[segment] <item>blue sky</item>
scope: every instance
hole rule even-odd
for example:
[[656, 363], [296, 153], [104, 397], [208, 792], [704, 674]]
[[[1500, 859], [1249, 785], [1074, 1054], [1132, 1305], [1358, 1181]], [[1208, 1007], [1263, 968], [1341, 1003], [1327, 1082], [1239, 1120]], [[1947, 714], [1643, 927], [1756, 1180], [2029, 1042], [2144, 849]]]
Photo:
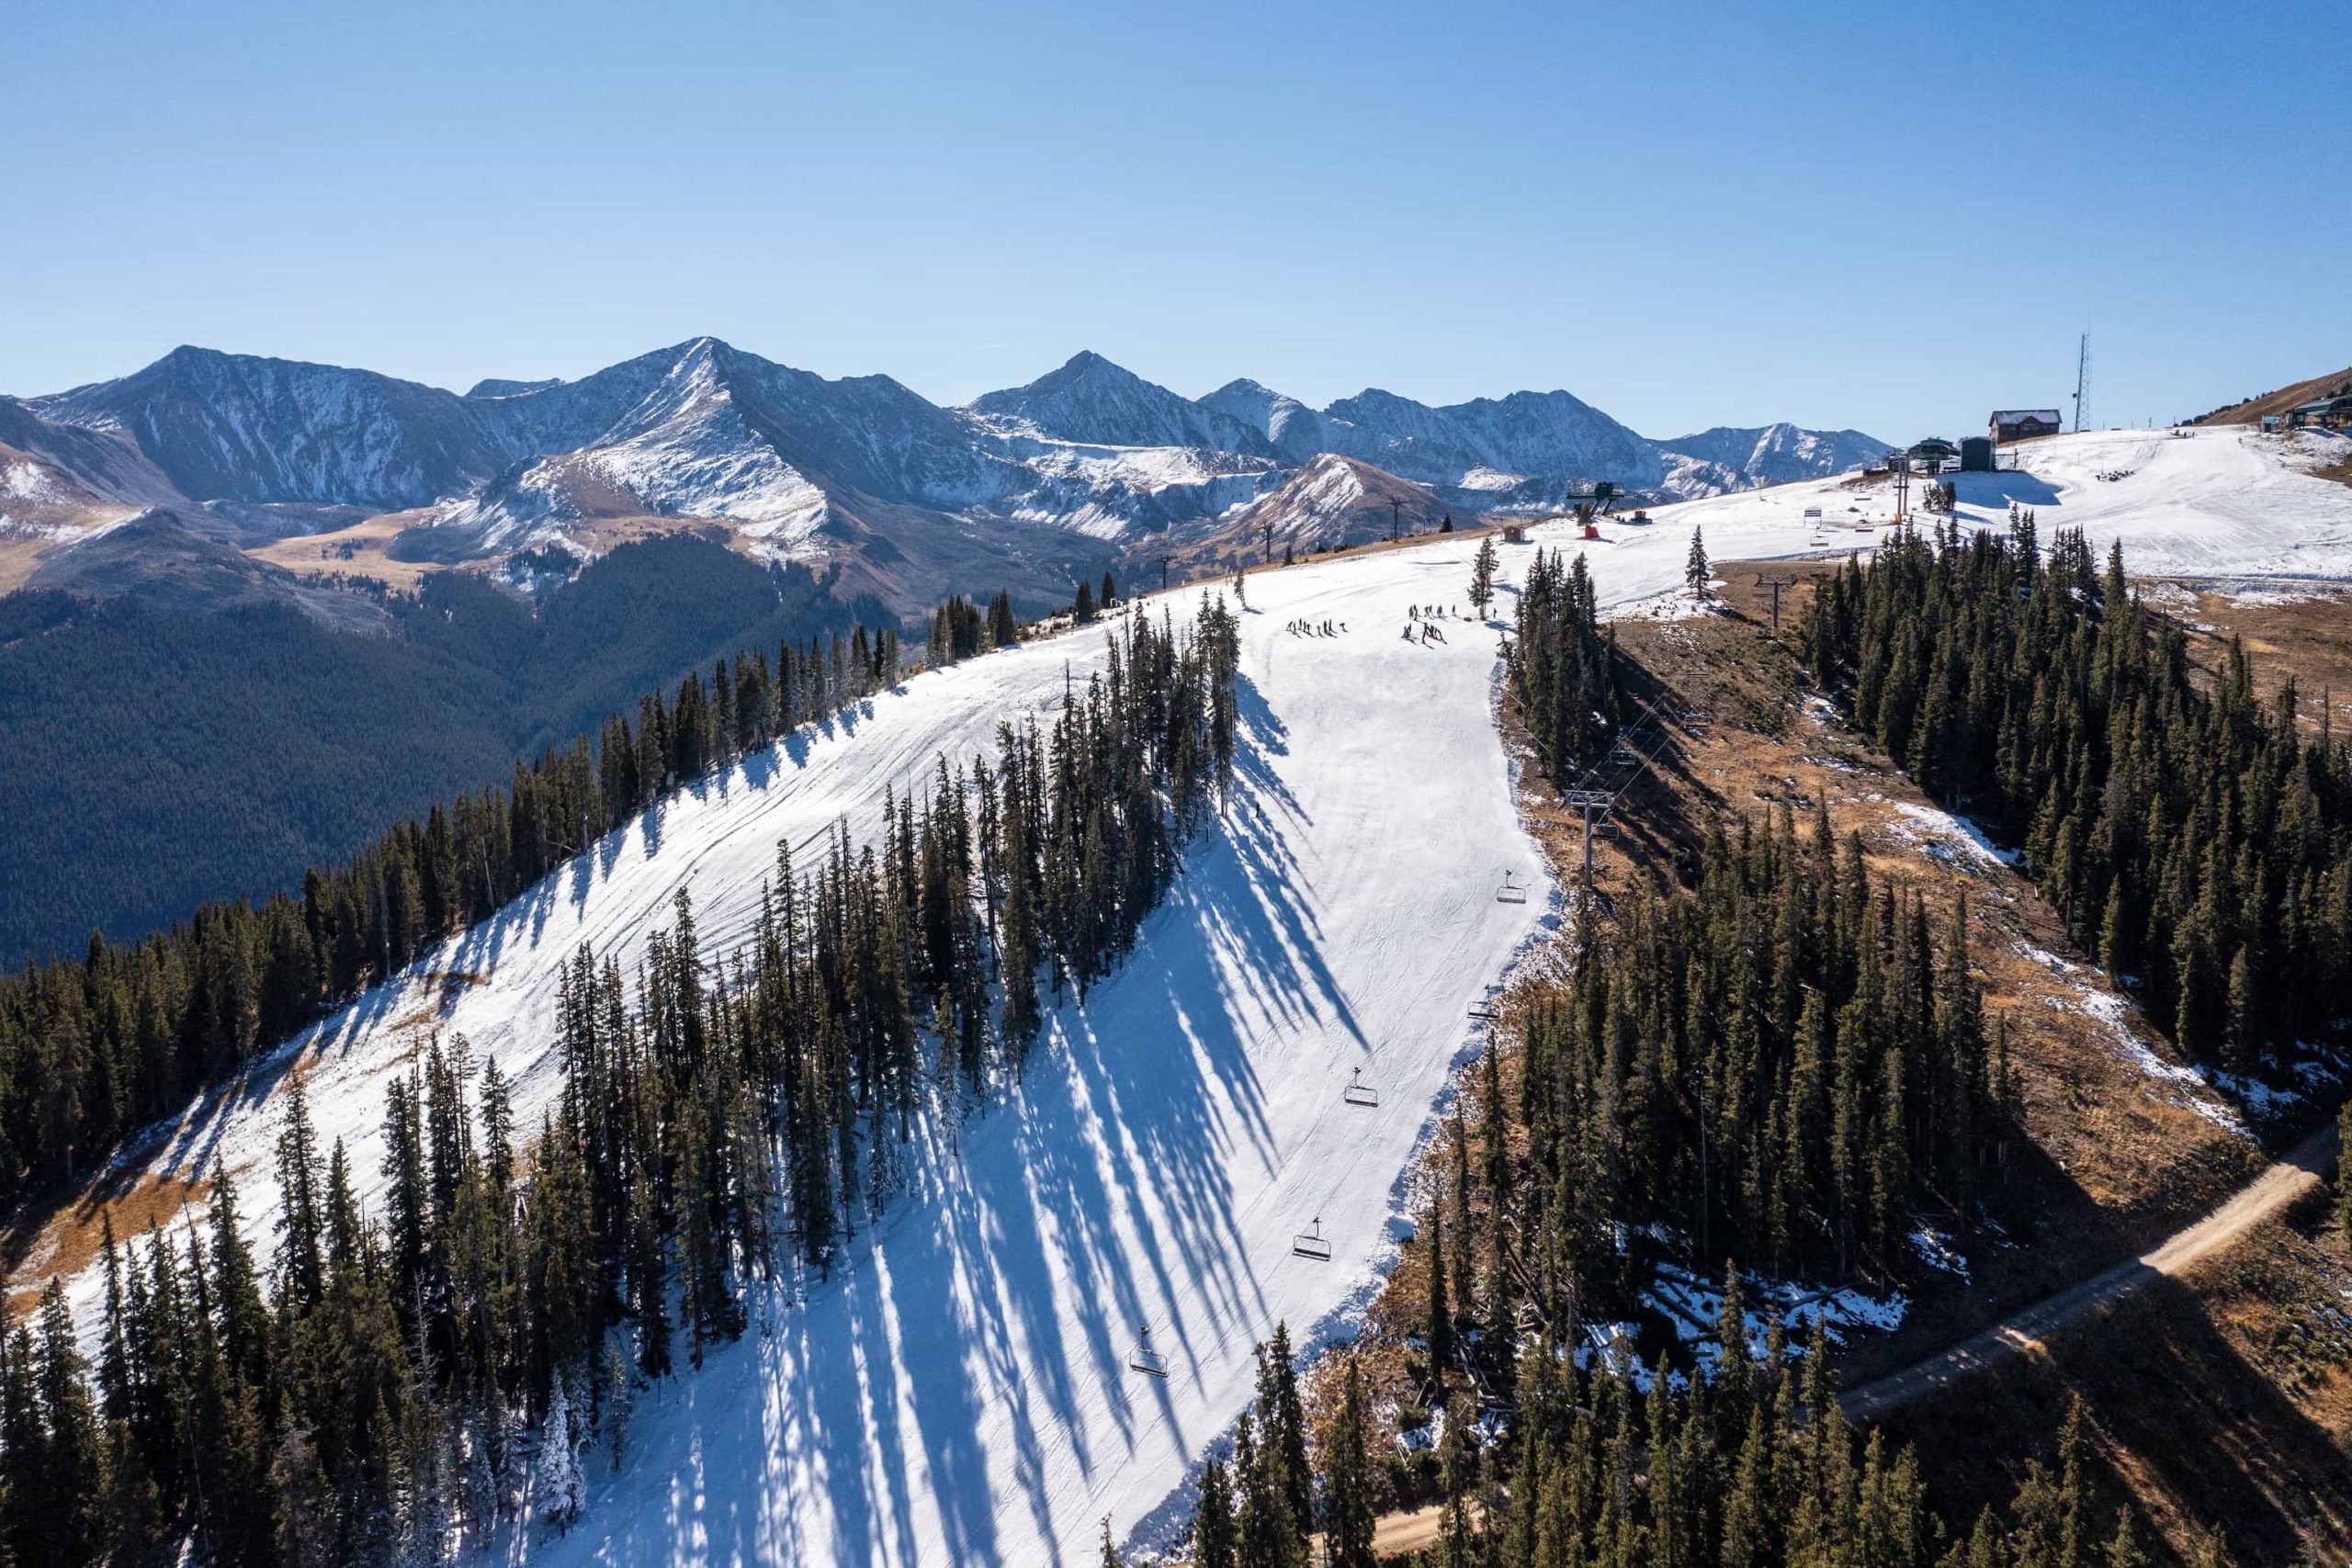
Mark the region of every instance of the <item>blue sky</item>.
[[483, 376], [571, 376], [702, 332], [828, 376], [885, 371], [942, 402], [1030, 378], [1086, 346], [1190, 395], [1245, 374], [1317, 404], [1373, 384], [1432, 401], [1562, 385], [1651, 435], [1782, 418], [1899, 437], [1974, 426], [1993, 404], [2057, 403], [2072, 390], [2076, 333], [2092, 330], [2098, 421], [2162, 420], [2352, 363], [2352, 187], [2342, 148], [2352, 7], [2329, 0], [2268, 5], [1288, 4], [1138, 6], [822, 4], [257, 6], [163, 0], [11, 0], [6, 244], [0, 244], [0, 389], [34, 393], [128, 371], [182, 343], [356, 365], [460, 389]]

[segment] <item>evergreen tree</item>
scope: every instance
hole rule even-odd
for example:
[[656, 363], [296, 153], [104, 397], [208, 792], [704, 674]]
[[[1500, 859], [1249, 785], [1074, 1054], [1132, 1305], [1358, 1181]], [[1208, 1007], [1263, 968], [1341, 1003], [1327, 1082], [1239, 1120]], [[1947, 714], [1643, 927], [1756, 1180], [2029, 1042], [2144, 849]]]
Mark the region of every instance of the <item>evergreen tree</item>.
[[1237, 1568], [1238, 1540], [1234, 1501], [1227, 1467], [1222, 1460], [1212, 1457], [1204, 1467], [1192, 1536], [1192, 1551], [1194, 1568]]
[[1474, 559], [1469, 601], [1482, 618], [1494, 599], [1494, 584], [1498, 563], [1491, 533], [1483, 538]]
[[[1347, 1359], [1340, 1408], [1323, 1450], [1325, 1558], [1328, 1568], [1372, 1568], [1374, 1522], [1368, 1472], [1366, 1411], [1361, 1365], [1352, 1354]], [[1204, 1478], [1203, 1509], [1206, 1510], [1206, 1485]]]
[[571, 1406], [564, 1378], [555, 1380], [549, 1407], [540, 1433], [535, 1495], [541, 1516], [562, 1534], [579, 1518], [585, 1506], [585, 1484], [575, 1445]]
[[1449, 1287], [1442, 1214], [1431, 1213], [1426, 1250], [1428, 1271], [1424, 1329], [1431, 1382], [1442, 1395], [1447, 1376], [1454, 1359], [1454, 1317]]
[[1707, 598], [1713, 573], [1702, 539], [1701, 527], [1694, 525], [1691, 533], [1685, 570], [1686, 590], [1692, 599], [1702, 601]]
[[2336, 1208], [2339, 1229], [2347, 1244], [2352, 1246], [2352, 1102], [2338, 1112], [2338, 1158], [2336, 1190]]

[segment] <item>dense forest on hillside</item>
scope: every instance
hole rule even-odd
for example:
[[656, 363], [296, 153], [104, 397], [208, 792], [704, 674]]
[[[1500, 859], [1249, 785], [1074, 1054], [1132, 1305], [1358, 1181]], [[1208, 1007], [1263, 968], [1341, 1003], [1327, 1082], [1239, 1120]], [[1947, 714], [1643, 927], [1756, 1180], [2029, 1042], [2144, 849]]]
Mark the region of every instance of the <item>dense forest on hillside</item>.
[[2316, 737], [2301, 732], [2292, 682], [2274, 705], [2257, 699], [2245, 649], [2233, 639], [2219, 679], [2208, 689], [2194, 680], [2182, 629], [2146, 608], [2129, 588], [2120, 544], [2099, 572], [2080, 534], [2061, 530], [2044, 552], [2030, 512], [2016, 512], [2008, 536], [1939, 526], [1932, 539], [1910, 531], [1826, 583], [1808, 612], [1802, 633], [1818, 680], [1842, 693], [1853, 720], [1932, 794], [1983, 821], [1996, 839], [2022, 849], [2025, 866], [2071, 932], [2190, 1056], [2249, 1074], [2271, 1053], [2335, 1027], [2352, 978], [2352, 758], [2335, 739], [2324, 705]]
[[[1516, 615], [1517, 640], [1509, 649], [1509, 675], [1540, 770], [1555, 788], [1571, 784], [1615, 735], [1618, 715], [1612, 643], [1597, 622], [1595, 592], [1583, 555], [1566, 561], [1564, 551], [1537, 551], [1522, 587]], [[1491, 592], [1491, 556], [1487, 555], [1472, 583], [1472, 598], [1481, 608]]]
[[823, 718], [895, 681], [899, 660], [895, 633], [860, 629], [799, 644], [741, 652], [681, 682], [673, 698], [655, 691], [639, 699], [632, 716], [607, 716], [594, 747], [583, 738], [529, 764], [514, 763], [507, 784], [467, 792], [393, 828], [344, 863], [311, 867], [297, 894], [213, 901], [166, 931], [121, 944], [93, 938], [78, 958], [43, 962], [0, 980], [0, 1203], [47, 1190], [96, 1166], [123, 1134], [169, 1111], [366, 987], [395, 972], [435, 941], [481, 920], [569, 857], [675, 788], [802, 724]]
[[476, 1542], [522, 1499], [560, 1527], [584, 1506], [583, 1449], [623, 1450], [633, 1391], [745, 1329], [743, 1291], [793, 1253], [824, 1269], [847, 1233], [903, 1187], [906, 1140], [919, 1119], [1012, 1085], [1039, 1027], [1046, 988], [1081, 990], [1116, 966], [1228, 784], [1234, 749], [1236, 626], [1221, 604], [1207, 601], [1189, 635], [1135, 619], [1117, 635], [1108, 673], [1069, 699], [1049, 728], [1001, 728], [995, 760], [941, 761], [925, 800], [896, 799], [879, 839], [854, 846], [845, 826], [814, 868], [780, 861], [753, 937], [736, 953], [706, 955], [684, 896], [633, 978], [582, 949], [551, 1019], [567, 1071], [560, 1102], [536, 1129], [519, 1127], [495, 1063], [475, 1070], [462, 1038], [435, 1044], [386, 1097], [384, 1192], [364, 1215], [345, 1147], [320, 1148], [297, 1078], [289, 1079], [277, 1165], [277, 1258], [266, 1268], [236, 1225], [236, 1193], [221, 1185], [205, 1232], [107, 1240], [105, 1314], [94, 1368], [82, 1355], [60, 1291], [0, 1346], [0, 1540], [17, 1561], [168, 1562], [186, 1541], [221, 1564], [432, 1563]]
[[156, 930], [205, 899], [298, 887], [306, 868], [347, 856], [403, 817], [505, 777], [514, 759], [568, 743], [646, 692], [736, 650], [889, 622], [879, 607], [842, 605], [804, 569], [770, 570], [703, 539], [677, 534], [619, 547], [529, 605], [469, 573], [436, 573], [415, 593], [379, 595], [393, 628], [390, 637], [329, 629], [284, 604], [205, 611], [144, 593], [95, 601], [47, 591], [0, 597], [0, 967], [83, 948], [93, 927], [124, 938]]
[[[1949, 1528], [1930, 1504], [1929, 1482], [1909, 1449], [1891, 1452], [1876, 1430], [1856, 1430], [1844, 1421], [1825, 1357], [1771, 1333], [1759, 1357], [1750, 1345], [1735, 1281], [1716, 1329], [1713, 1374], [1685, 1382], [1637, 1379], [1621, 1359], [1579, 1368], [1566, 1341], [1544, 1334], [1522, 1344], [1514, 1402], [1506, 1412], [1453, 1376], [1430, 1391], [1442, 1431], [1435, 1453], [1437, 1544], [1404, 1559], [1374, 1555], [1374, 1473], [1397, 1462], [1380, 1432], [1357, 1358], [1342, 1351], [1335, 1394], [1317, 1421], [1303, 1400], [1283, 1326], [1261, 1350], [1257, 1396], [1226, 1452], [1211, 1457], [1201, 1476], [1188, 1560], [1195, 1568], [1372, 1568], [1380, 1561], [1436, 1568], [2142, 1568], [2149, 1560], [2133, 1512], [2104, 1504], [2091, 1472], [2086, 1411], [2075, 1402], [2058, 1438], [2055, 1466], [2030, 1460], [2015, 1499], [1963, 1529]], [[1105, 1568], [1120, 1561], [1106, 1540]]]

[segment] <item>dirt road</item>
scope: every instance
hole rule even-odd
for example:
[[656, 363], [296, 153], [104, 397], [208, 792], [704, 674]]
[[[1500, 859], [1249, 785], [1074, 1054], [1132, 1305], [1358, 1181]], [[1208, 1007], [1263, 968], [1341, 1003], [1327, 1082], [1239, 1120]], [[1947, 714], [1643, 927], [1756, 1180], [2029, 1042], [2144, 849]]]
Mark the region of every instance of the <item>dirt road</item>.
[[2043, 1347], [2046, 1339], [2151, 1280], [2177, 1275], [2236, 1241], [2256, 1225], [2277, 1215], [2320, 1183], [2336, 1156], [2336, 1131], [2332, 1125], [2306, 1138], [2209, 1215], [2172, 1235], [2158, 1247], [2011, 1314], [2001, 1322], [1937, 1355], [1844, 1393], [1840, 1402], [1848, 1419], [1865, 1422], [1985, 1367]]
[[[2211, 1213], [2148, 1252], [2011, 1314], [1998, 1324], [1928, 1359], [1847, 1393], [1839, 1400], [1849, 1420], [1867, 1421], [2010, 1357], [2041, 1349], [2046, 1339], [2154, 1279], [2175, 1276], [2233, 1244], [2259, 1224], [2278, 1214], [2321, 1183], [2338, 1155], [2336, 1130], [2331, 1125], [2303, 1140]], [[1378, 1521], [1374, 1547], [1380, 1556], [1396, 1556], [1425, 1549], [1436, 1541], [1440, 1511], [1435, 1506], [1384, 1517]]]

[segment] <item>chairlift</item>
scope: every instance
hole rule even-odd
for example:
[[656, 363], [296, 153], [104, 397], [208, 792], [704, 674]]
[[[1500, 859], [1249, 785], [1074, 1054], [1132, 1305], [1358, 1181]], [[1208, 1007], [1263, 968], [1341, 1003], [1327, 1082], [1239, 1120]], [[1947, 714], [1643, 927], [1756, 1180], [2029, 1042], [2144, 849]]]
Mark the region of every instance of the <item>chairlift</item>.
[[1376, 1108], [1381, 1103], [1378, 1089], [1362, 1079], [1362, 1070], [1359, 1066], [1351, 1074], [1351, 1083], [1343, 1089], [1343, 1101], [1351, 1105], [1367, 1108]]
[[1317, 1214], [1312, 1223], [1308, 1233], [1295, 1234], [1291, 1251], [1295, 1255], [1319, 1261], [1329, 1261], [1332, 1257], [1332, 1247], [1329, 1240], [1320, 1235], [1319, 1218]]
[[1148, 1325], [1139, 1325], [1139, 1341], [1127, 1360], [1129, 1370], [1165, 1380], [1169, 1375], [1167, 1356], [1150, 1348]]
[[1503, 883], [1498, 889], [1495, 896], [1498, 902], [1509, 904], [1525, 904], [1528, 900], [1528, 889], [1515, 885], [1515, 873], [1506, 872]]

